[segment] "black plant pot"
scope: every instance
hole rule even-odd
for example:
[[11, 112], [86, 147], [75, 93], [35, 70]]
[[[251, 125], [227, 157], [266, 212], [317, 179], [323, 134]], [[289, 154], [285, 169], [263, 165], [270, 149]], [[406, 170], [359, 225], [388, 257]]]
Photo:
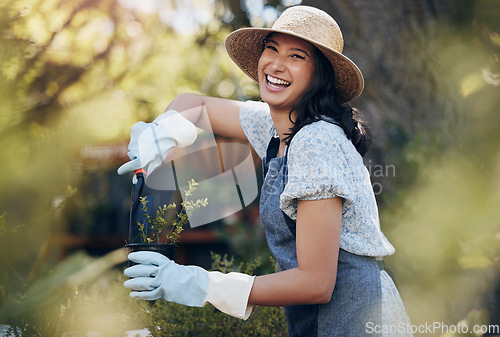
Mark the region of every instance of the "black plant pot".
[[[140, 210], [140, 197], [142, 196], [147, 198], [151, 202], [150, 209], [156, 209], [161, 203], [165, 196], [161, 194], [161, 192], [146, 188], [144, 173], [139, 170], [136, 173], [137, 182], [132, 186], [129, 231], [129, 242], [126, 246], [130, 252], [143, 251], [151, 251], [159, 253], [167, 257], [172, 260], [174, 260], [178, 246], [173, 244], [151, 243], [146, 243], [136, 242], [140, 240], [142, 234], [138, 223], [148, 223], [146, 218], [147, 214]], [[129, 262], [129, 267], [135, 263]], [[148, 228], [142, 230], [147, 232]]]
[[[159, 253], [174, 261], [176, 252], [178, 246], [173, 244], [149, 243], [133, 243], [125, 246], [129, 249], [129, 252], [144, 251], [151, 251]], [[133, 265], [133, 262], [129, 261], [129, 266]]]

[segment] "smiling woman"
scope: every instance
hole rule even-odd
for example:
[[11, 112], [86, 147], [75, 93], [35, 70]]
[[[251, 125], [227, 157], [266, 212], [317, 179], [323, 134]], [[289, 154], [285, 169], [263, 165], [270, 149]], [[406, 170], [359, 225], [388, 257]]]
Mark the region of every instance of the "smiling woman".
[[[153, 300], [160, 298], [190, 306], [202, 306], [209, 302], [222, 312], [247, 320], [255, 305], [284, 306], [290, 336], [380, 336], [377, 332], [367, 330], [367, 326], [409, 325], [404, 306], [392, 280], [383, 268], [383, 257], [394, 253], [394, 249], [380, 229], [377, 206], [369, 176], [362, 159], [371, 144], [371, 133], [349, 102], [361, 94], [363, 87], [363, 77], [357, 66], [342, 54], [343, 40], [340, 29], [333, 18], [323, 11], [307, 6], [297, 6], [287, 9], [271, 28], [244, 28], [231, 33], [226, 40], [226, 48], [233, 61], [248, 75], [259, 83], [262, 102], [245, 102], [188, 94], [179, 95], [166, 109], [177, 111], [189, 121], [222, 136], [248, 142], [262, 159], [264, 166], [264, 177], [260, 201], [260, 214], [269, 246], [279, 265], [280, 271], [269, 275], [253, 276], [237, 273], [224, 274], [209, 272], [195, 266], [181, 266], [168, 259], [149, 252], [137, 252], [129, 255], [129, 259], [139, 264], [124, 271], [131, 279], [125, 282], [133, 298]], [[147, 165], [133, 148], [155, 149], [155, 144], [132, 132], [130, 157], [135, 162]], [[158, 153], [157, 157], [166, 158], [167, 153]], [[132, 171], [140, 168], [126, 164]]]
[[309, 43], [296, 37], [278, 33], [274, 33], [269, 36], [265, 43], [265, 47], [259, 60], [258, 65], [258, 74], [260, 93], [262, 100], [268, 103], [273, 113], [283, 113], [287, 116], [290, 111], [292, 111], [297, 102], [311, 85], [312, 77], [314, 73], [314, 60], [311, 56], [314, 52], [314, 47]]

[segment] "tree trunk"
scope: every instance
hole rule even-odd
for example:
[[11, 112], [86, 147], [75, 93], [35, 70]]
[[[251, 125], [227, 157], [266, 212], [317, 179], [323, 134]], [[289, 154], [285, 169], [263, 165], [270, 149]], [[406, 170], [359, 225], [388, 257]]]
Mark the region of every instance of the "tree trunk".
[[375, 135], [375, 141], [365, 160], [369, 165], [393, 165], [400, 171], [405, 171], [405, 177], [397, 176], [398, 181], [392, 177], [371, 177], [376, 181], [381, 182], [386, 191], [412, 183], [421, 163], [416, 159], [397, 155], [408, 155], [406, 148], [417, 148], [416, 156], [436, 154], [426, 152], [444, 148], [450, 141], [449, 136], [444, 136], [443, 132], [457, 110], [454, 104], [458, 90], [442, 76], [443, 71], [436, 57], [441, 47], [440, 33], [447, 33], [443, 27], [451, 26], [460, 16], [455, 2], [447, 0], [407, 0], [403, 1], [387, 0], [340, 0], [336, 1], [320, 0], [304, 0], [303, 4], [320, 8], [331, 14], [341, 27], [344, 37], [344, 54], [353, 60], [360, 68], [365, 78], [365, 89], [361, 97], [354, 101], [353, 105], [360, 109]]

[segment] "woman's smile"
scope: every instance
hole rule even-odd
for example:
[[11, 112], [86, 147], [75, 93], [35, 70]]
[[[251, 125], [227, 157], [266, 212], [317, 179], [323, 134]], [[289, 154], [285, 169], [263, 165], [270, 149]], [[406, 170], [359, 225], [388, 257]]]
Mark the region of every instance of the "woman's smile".
[[266, 75], [267, 84], [271, 87], [273, 88], [280, 89], [288, 87], [291, 83], [285, 80], [274, 77], [270, 75]]

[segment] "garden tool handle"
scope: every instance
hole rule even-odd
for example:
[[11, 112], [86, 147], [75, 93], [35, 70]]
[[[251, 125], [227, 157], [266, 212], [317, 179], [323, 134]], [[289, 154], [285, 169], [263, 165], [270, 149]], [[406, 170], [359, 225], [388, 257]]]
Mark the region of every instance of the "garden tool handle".
[[136, 170], [135, 171], [136, 176], [137, 174], [142, 173], [142, 174], [147, 175], [147, 172], [142, 168]]
[[135, 225], [137, 221], [137, 213], [140, 203], [140, 197], [141, 197], [144, 185], [145, 176], [147, 175], [147, 172], [142, 168], [134, 170], [135, 176], [134, 174], [133, 185], [131, 195], [129, 222], [129, 243], [133, 243], [137, 236], [136, 227]]

